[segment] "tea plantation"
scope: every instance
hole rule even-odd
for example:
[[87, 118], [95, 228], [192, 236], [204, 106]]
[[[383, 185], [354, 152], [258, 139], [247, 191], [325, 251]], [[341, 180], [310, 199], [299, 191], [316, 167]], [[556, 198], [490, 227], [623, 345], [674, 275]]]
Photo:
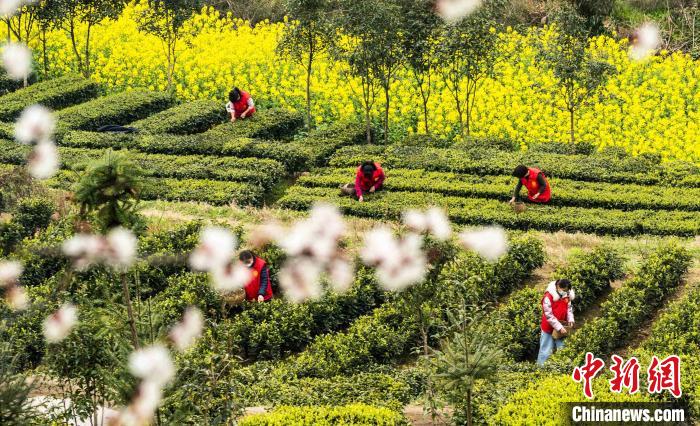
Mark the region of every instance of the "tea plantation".
[[[509, 251], [493, 264], [458, 247], [455, 241], [430, 241], [430, 269], [424, 282], [398, 294], [382, 290], [372, 269], [359, 265], [348, 293], [327, 292], [318, 300], [295, 305], [279, 296], [269, 303], [228, 307], [203, 274], [190, 271], [185, 257], [168, 258], [173, 253], [186, 253], [195, 248], [201, 229], [211, 216], [177, 218], [168, 226], [149, 221], [139, 235], [139, 259], [170, 259], [159, 263], [139, 262], [125, 274], [132, 284], [130, 296], [138, 313], [137, 330], [145, 345], [164, 335], [191, 305], [204, 312], [206, 331], [193, 349], [176, 357], [177, 378], [167, 389], [160, 415], [174, 424], [223, 424], [242, 415], [246, 407], [281, 407], [272, 413], [243, 416], [240, 425], [293, 424], [303, 418], [339, 424], [405, 424], [405, 407], [449, 399], [430, 381], [430, 368], [420, 355], [427, 346], [436, 347], [449, 335], [447, 313], [466, 305], [482, 307], [485, 332], [496, 337], [504, 357], [491, 381], [479, 380], [474, 385], [472, 407], [475, 424], [554, 424], [562, 401], [583, 401], [581, 386], [570, 379], [573, 367], [581, 364], [587, 351], [607, 360], [613, 354], [637, 355], [644, 366], [651, 356], [679, 355], [683, 361], [682, 400], [695, 420], [700, 420], [700, 284], [698, 236], [700, 232], [700, 166], [666, 161], [652, 155], [630, 156], [615, 150], [596, 152], [588, 147], [544, 142], [524, 151], [486, 140], [440, 147], [408, 141], [391, 145], [367, 145], [362, 124], [339, 122], [306, 132], [301, 114], [279, 109], [262, 109], [251, 118], [230, 124], [220, 101], [179, 103], [163, 93], [134, 90], [102, 97], [98, 86], [77, 76], [36, 83], [0, 96], [0, 190], [2, 211], [0, 255], [24, 263], [20, 284], [28, 290], [33, 308], [17, 313], [0, 304], [1, 335], [19, 372], [48, 378], [52, 385], [39, 389], [49, 395], [76, 398], [82, 414], [90, 413], [90, 401], [128, 403], [126, 360], [129, 334], [118, 275], [101, 266], [66, 274], [68, 262], [55, 248], [75, 233], [64, 207], [52, 201], [73, 188], [84, 170], [108, 150], [123, 152], [142, 169], [146, 184], [139, 196], [150, 210], [173, 214], [180, 208], [232, 210], [252, 219], [232, 222], [225, 212], [212, 220], [232, 227], [246, 247], [256, 215], [298, 217], [320, 199], [337, 205], [355, 227], [382, 221], [397, 229], [405, 209], [441, 206], [457, 228], [496, 224], [508, 230]], [[18, 175], [32, 148], [13, 141], [13, 122], [25, 107], [38, 102], [56, 110], [60, 171], [32, 196], [20, 196], [9, 176]], [[559, 277], [569, 277], [577, 294], [574, 306], [578, 326], [565, 345], [540, 369], [534, 365], [540, 337], [540, 303], [546, 283]], [[530, 205], [519, 215], [508, 204], [516, 180], [509, 175], [517, 164], [540, 167], [550, 180], [554, 197], [548, 206]], [[383, 191], [368, 196], [363, 203], [340, 194], [339, 186], [353, 181], [357, 165], [366, 160], [380, 161], [388, 176]], [[42, 337], [42, 322], [59, 307], [62, 297], [82, 306], [79, 328], [61, 343], [47, 344]], [[595, 384], [596, 401], [646, 401], [670, 399], [669, 394], [611, 394], [604, 374]], [[277, 271], [285, 259], [281, 248], [269, 244], [259, 254], [270, 263], [274, 291], [279, 294]], [[447, 410], [458, 425], [465, 421], [465, 406], [451, 402]], [[135, 127], [136, 133], [103, 133], [96, 130], [110, 124]], [[573, 241], [587, 241], [584, 248], [573, 248]], [[178, 419], [179, 412], [198, 414]]]

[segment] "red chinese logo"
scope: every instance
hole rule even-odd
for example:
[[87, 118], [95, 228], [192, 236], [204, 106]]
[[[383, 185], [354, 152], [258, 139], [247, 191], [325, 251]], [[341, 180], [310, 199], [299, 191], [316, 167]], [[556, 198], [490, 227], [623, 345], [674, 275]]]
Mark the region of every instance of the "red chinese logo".
[[609, 369], [614, 373], [614, 377], [609, 381], [610, 385], [610, 390], [615, 393], [621, 393], [623, 388], [629, 389], [629, 393], [633, 394], [639, 391], [639, 372], [640, 366], [637, 358], [633, 357], [623, 364], [623, 359], [617, 355], [613, 355], [612, 358], [613, 364]]
[[593, 398], [592, 385], [592, 379], [604, 368], [605, 364], [603, 360], [595, 357], [592, 353], [588, 352], [586, 355], [586, 359], [585, 364], [581, 367], [576, 367], [572, 374], [572, 379], [578, 383], [583, 382], [584, 384], [584, 395], [591, 400]]
[[682, 393], [680, 385], [680, 358], [674, 355], [668, 357], [661, 361], [655, 356], [652, 357], [651, 363], [648, 369], [648, 389], [649, 393], [660, 393], [667, 389], [674, 397], [679, 398]]

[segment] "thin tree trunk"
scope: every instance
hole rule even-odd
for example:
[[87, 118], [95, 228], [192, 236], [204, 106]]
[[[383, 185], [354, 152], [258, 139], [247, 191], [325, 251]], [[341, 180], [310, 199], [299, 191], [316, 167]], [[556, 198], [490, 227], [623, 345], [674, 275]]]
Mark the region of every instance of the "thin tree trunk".
[[468, 388], [466, 397], [467, 411], [467, 426], [472, 426], [473, 423], [472, 418], [472, 405], [471, 400], [472, 392], [470, 388], [469, 390]]
[[44, 78], [48, 78], [48, 71], [49, 73], [48, 66], [47, 44], [46, 27], [42, 28], [42, 54], [43, 58]]
[[131, 302], [130, 297], [126, 274], [121, 272], [121, 279], [123, 295], [124, 302], [127, 308], [127, 310], [133, 346], [137, 349], [139, 348], [138, 337], [136, 329], [136, 325]]
[[312, 121], [311, 110], [311, 83], [312, 67], [314, 55], [314, 44], [313, 35], [310, 30], [309, 35], [309, 54], [307, 66], [306, 87], [306, 109], [307, 117], [306, 121], [307, 129], [311, 128]]
[[69, 30], [71, 41], [72, 47], [78, 63], [78, 71], [82, 73], [83, 71], [83, 67], [82, 58], [79, 52], [77, 45], [75, 34], [75, 26], [72, 18], [70, 21], [70, 26]]
[[384, 143], [388, 145], [389, 137], [389, 122], [390, 100], [390, 92], [389, 81], [387, 81], [384, 88], [385, 96], [385, 103], [384, 126]]
[[574, 116], [575, 110], [572, 108], [569, 109], [570, 115], [570, 139], [571, 143], [575, 143], [575, 118]]
[[92, 24], [88, 23], [86, 40], [85, 51], [85, 78], [89, 78], [91, 74], [90, 65], [90, 44], [91, 30]]

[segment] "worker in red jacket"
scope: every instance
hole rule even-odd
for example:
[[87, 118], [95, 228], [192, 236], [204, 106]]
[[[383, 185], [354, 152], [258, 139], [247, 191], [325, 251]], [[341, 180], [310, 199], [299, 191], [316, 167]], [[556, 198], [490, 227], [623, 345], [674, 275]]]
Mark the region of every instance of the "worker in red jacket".
[[555, 339], [553, 335], [554, 330], [558, 331], [561, 335], [565, 336], [569, 333], [562, 323], [566, 323], [570, 327], [574, 325], [573, 307], [572, 302], [576, 296], [569, 280], [565, 279], [560, 279], [549, 283], [541, 302], [542, 309], [540, 346], [537, 360], [537, 364], [542, 366], [551, 355], [556, 347], [557, 350], [564, 346], [564, 338]]
[[360, 202], [364, 202], [364, 194], [368, 192], [373, 193], [376, 191], [381, 189], [385, 179], [385, 175], [383, 170], [379, 163], [372, 161], [366, 161], [359, 166], [356, 172], [356, 176], [354, 188], [355, 194]]
[[510, 203], [513, 203], [519, 200], [519, 195], [522, 185], [526, 187], [528, 193], [527, 198], [530, 202], [537, 203], [548, 203], [551, 199], [551, 187], [546, 177], [542, 171], [537, 168], [529, 168], [523, 165], [518, 165], [511, 174], [519, 179]]
[[248, 250], [240, 252], [239, 259], [243, 264], [252, 270], [251, 279], [244, 288], [247, 300], [252, 301], [263, 302], [271, 300], [273, 295], [269, 271], [265, 261]]
[[231, 122], [235, 122], [239, 118], [244, 118], [252, 116], [256, 111], [254, 102], [251, 96], [248, 92], [243, 91], [236, 87], [229, 93], [229, 101], [226, 107], [227, 112], [231, 115]]

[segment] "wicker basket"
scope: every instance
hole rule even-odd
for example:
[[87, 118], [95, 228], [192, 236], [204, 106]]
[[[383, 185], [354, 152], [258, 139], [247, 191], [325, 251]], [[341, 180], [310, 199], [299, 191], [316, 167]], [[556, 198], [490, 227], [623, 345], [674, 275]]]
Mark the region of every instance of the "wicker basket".
[[553, 339], [555, 340], [559, 340], [565, 337], [570, 336], [571, 332], [574, 328], [570, 326], [564, 326], [567, 332], [567, 334], [560, 333], [558, 330], [553, 330], [552, 335]]
[[524, 202], [516, 202], [512, 204], [512, 208], [515, 213], [519, 214], [525, 212], [527, 208]]
[[232, 306], [237, 306], [241, 304], [245, 301], [246, 297], [245, 291], [242, 289], [240, 289], [229, 293], [222, 296], [223, 299], [226, 304]]

